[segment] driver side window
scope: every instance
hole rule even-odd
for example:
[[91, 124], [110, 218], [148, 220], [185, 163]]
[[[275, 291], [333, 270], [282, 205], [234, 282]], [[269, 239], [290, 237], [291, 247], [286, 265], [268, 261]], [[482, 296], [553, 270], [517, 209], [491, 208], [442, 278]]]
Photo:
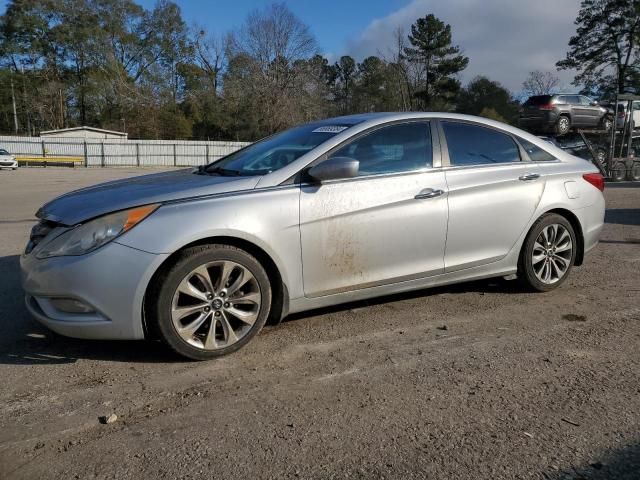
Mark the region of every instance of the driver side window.
[[430, 127], [429, 122], [419, 121], [383, 127], [362, 136], [333, 152], [328, 158], [341, 157], [353, 158], [359, 161], [359, 176], [393, 173], [409, 172], [432, 166], [432, 148]]

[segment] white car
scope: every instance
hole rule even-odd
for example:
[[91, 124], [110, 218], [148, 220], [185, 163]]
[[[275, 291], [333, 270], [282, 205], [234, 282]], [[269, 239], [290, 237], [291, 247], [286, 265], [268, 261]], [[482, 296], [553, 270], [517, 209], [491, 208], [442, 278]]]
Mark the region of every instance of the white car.
[[[628, 102], [624, 101], [619, 101], [617, 106], [616, 113], [616, 128], [621, 129], [625, 126], [625, 124], [628, 120], [629, 113], [628, 108]], [[640, 129], [640, 101], [632, 101], [632, 111], [633, 115], [632, 117], [634, 124], [633, 129]]]
[[10, 154], [7, 150], [0, 148], [0, 169], [5, 168], [10, 168], [14, 170], [18, 169], [18, 163], [14, 155]]

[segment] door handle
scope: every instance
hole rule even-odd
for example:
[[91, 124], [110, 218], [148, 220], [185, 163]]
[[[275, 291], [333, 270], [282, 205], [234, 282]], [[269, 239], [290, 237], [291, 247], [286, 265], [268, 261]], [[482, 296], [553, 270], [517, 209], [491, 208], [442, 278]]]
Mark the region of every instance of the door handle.
[[426, 188], [422, 190], [413, 198], [418, 199], [423, 199], [434, 198], [442, 195], [446, 192], [440, 189]]
[[536, 173], [528, 173], [519, 177], [519, 180], [524, 181], [531, 181], [540, 178], [540, 175]]

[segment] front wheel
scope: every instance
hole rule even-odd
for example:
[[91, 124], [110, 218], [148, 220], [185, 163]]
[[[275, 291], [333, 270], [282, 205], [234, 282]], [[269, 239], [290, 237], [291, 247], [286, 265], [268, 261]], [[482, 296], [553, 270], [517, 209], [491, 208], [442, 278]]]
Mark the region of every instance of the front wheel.
[[194, 360], [204, 360], [232, 353], [248, 343], [263, 327], [270, 312], [272, 291], [266, 271], [255, 258], [243, 250], [227, 245], [215, 244], [189, 248], [180, 253], [174, 264], [156, 280], [149, 304], [149, 321], [166, 344], [179, 354]]
[[567, 219], [557, 214], [545, 214], [535, 222], [526, 238], [521, 252], [518, 270], [518, 276], [522, 283], [529, 289], [542, 292], [553, 290], [565, 281], [575, 261], [577, 243], [574, 230], [570, 223]]
[[613, 126], [613, 120], [609, 117], [605, 117], [601, 120], [600, 124], [601, 128], [606, 131], [610, 131]]

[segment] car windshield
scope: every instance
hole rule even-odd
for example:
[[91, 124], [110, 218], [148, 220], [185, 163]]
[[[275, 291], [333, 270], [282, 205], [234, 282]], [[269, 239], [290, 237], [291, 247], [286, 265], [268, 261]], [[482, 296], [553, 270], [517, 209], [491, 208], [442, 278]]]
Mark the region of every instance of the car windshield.
[[0, 155], [10, 155], [8, 151], [4, 149], [0, 149]]
[[288, 130], [266, 138], [243, 149], [233, 153], [204, 168], [201, 172], [211, 174], [247, 176], [264, 175], [285, 167], [297, 159], [337, 134], [352, 126], [343, 124], [310, 124]]

